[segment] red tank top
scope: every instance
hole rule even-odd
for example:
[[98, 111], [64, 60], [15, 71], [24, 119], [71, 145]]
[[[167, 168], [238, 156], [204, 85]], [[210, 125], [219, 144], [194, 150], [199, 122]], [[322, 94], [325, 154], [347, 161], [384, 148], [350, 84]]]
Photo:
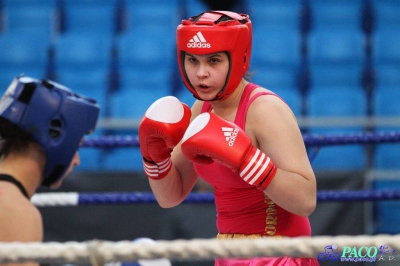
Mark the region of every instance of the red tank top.
[[[220, 233], [255, 234], [259, 234], [273, 236], [287, 236], [291, 237], [302, 236], [311, 236], [311, 230], [308, 218], [299, 216], [291, 213], [281, 208], [272, 201], [261, 191], [254, 186], [248, 184], [241, 179], [238, 173], [233, 172], [228, 168], [215, 162], [210, 165], [193, 164], [198, 175], [214, 187], [214, 191], [217, 216], [217, 228]], [[270, 95], [277, 96], [275, 93], [265, 91], [257, 93], [250, 98], [252, 91], [259, 86], [249, 83], [245, 88], [238, 107], [234, 123], [245, 130], [246, 115], [249, 107], [256, 98], [262, 95]], [[212, 109], [210, 102], [204, 102], [202, 108], [201, 113], [210, 112]]]

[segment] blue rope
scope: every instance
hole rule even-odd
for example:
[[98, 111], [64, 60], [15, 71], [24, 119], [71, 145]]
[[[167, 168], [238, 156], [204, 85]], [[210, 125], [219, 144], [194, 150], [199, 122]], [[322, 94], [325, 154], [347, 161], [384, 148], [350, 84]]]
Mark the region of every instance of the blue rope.
[[[129, 204], [133, 203], [142, 204], [148, 204], [157, 203], [154, 194], [150, 192], [134, 192], [130, 193], [126, 192], [124, 193], [79, 193], [78, 201], [79, 205], [102, 204]], [[183, 203], [214, 203], [214, 195], [211, 193], [190, 193]]]
[[[400, 132], [380, 132], [376, 133], [368, 132], [364, 132], [360, 133], [357, 133], [345, 135], [341, 134], [321, 135], [304, 134], [303, 139], [307, 147], [314, 146], [325, 146], [340, 145], [355, 144], [388, 143], [400, 142]], [[100, 136], [98, 137], [88, 137], [84, 139], [83, 147], [113, 148], [124, 147], [139, 147], [139, 141], [138, 136]]]
[[343, 134], [319, 135], [303, 135], [304, 141], [307, 146], [321, 146], [336, 145], [359, 144], [386, 143], [400, 142], [400, 132], [378, 132], [374, 133], [370, 132], [363, 132], [361, 133], [357, 133], [345, 135]]
[[[335, 202], [342, 201], [346, 202], [353, 201], [365, 201], [400, 200], [400, 190], [364, 190], [342, 191], [319, 191], [317, 194], [317, 200], [319, 203], [324, 202]], [[139, 204], [150, 204], [157, 203], [154, 194], [150, 192], [126, 192], [124, 193], [79, 193], [79, 198], [78, 205], [105, 204], [130, 204], [134, 203]], [[206, 192], [191, 192], [183, 202], [188, 204], [199, 203], [214, 203], [214, 194]]]
[[317, 198], [318, 202], [346, 201], [370, 201], [393, 200], [400, 200], [400, 190], [389, 189], [391, 190], [364, 190], [342, 191], [319, 191], [317, 194]]
[[104, 148], [125, 147], [139, 147], [139, 141], [138, 136], [101, 136], [97, 137], [89, 137], [85, 138], [82, 147], [94, 147]]

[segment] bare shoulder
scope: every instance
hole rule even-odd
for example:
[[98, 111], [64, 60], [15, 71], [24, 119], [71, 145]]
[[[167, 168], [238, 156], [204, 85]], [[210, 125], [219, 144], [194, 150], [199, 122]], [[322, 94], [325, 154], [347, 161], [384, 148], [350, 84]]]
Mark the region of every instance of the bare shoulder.
[[[296, 118], [289, 106], [280, 98], [276, 95], [272, 94], [267, 94], [257, 97], [249, 107], [246, 117], [246, 132], [252, 139], [254, 144], [260, 147], [264, 146], [266, 150], [266, 144], [269, 150], [273, 146], [286, 145], [291, 142], [302, 143], [302, 138], [300, 130], [297, 123]], [[262, 88], [258, 88], [252, 93], [263, 92], [270, 92], [267, 90]]]
[[[269, 94], [260, 96], [250, 105], [246, 118], [246, 132], [251, 137], [253, 144], [258, 147], [272, 159], [278, 167], [296, 172], [303, 171], [298, 169], [310, 169], [303, 138], [295, 116], [288, 105], [280, 98], [274, 95]], [[304, 173], [304, 175], [308, 175], [310, 171]]]
[[10, 193], [5, 192], [4, 189], [0, 189], [0, 239], [4, 241], [42, 241], [43, 235], [43, 229], [42, 218], [39, 210], [26, 199], [22, 194]]
[[260, 118], [261, 120], [268, 122], [266, 123], [278, 120], [287, 119], [293, 121], [291, 122], [296, 122], [295, 117], [292, 111], [288, 105], [284, 102], [285, 101], [278, 96], [280, 95], [275, 94], [271, 91], [260, 87], [253, 91], [252, 95], [261, 92], [268, 92], [272, 94], [268, 94], [262, 95], [256, 98], [249, 108], [247, 118], [250, 122], [254, 120], [253, 122], [260, 122]]

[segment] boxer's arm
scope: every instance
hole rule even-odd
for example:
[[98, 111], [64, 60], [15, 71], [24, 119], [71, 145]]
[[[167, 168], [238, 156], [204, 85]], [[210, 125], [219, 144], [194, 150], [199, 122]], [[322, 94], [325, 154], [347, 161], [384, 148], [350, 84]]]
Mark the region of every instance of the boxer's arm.
[[172, 166], [170, 158], [170, 154], [177, 144], [178, 144], [190, 122], [191, 114], [191, 110], [187, 105], [182, 103], [176, 97], [168, 96], [159, 99], [152, 104], [147, 110], [143, 117], [139, 126], [138, 132], [140, 145], [140, 150], [143, 157], [143, 165], [144, 171], [149, 178], [157, 180], [164, 178], [168, 173]]
[[184, 157], [181, 151], [181, 146], [179, 143], [175, 148], [171, 155], [172, 167], [166, 177], [160, 180], [155, 180], [149, 179], [151, 188], [160, 206], [164, 208], [168, 208], [176, 206], [180, 204], [187, 196], [193, 188], [196, 182], [198, 177], [193, 167], [193, 164]]
[[[23, 243], [36, 242], [43, 242], [43, 226], [42, 217], [40, 211], [24, 198], [23, 199], [10, 197], [8, 200], [0, 202], [0, 209], [4, 210], [5, 212], [0, 222], [0, 242], [19, 242]], [[32, 261], [33, 262], [1, 264], [0, 265], [11, 266], [39, 266], [39, 263]]]
[[261, 96], [256, 99], [250, 107], [248, 112], [246, 124], [246, 131], [253, 140], [253, 145], [256, 145], [273, 160], [278, 169], [274, 178], [269, 185], [264, 191], [268, 197], [278, 205], [290, 212], [303, 216], [307, 216], [311, 214], [315, 208], [316, 204], [316, 183], [315, 176], [309, 161], [302, 136], [294, 116], [288, 106], [276, 96]]
[[[198, 177], [191, 162], [186, 159], [181, 150], [181, 143], [178, 143], [171, 153], [172, 167], [166, 177], [160, 180], [155, 180], [149, 179], [151, 188], [160, 206], [164, 208], [169, 208], [180, 204], [192, 190], [196, 182]], [[192, 115], [192, 120], [200, 114], [202, 102], [196, 101], [191, 109]]]

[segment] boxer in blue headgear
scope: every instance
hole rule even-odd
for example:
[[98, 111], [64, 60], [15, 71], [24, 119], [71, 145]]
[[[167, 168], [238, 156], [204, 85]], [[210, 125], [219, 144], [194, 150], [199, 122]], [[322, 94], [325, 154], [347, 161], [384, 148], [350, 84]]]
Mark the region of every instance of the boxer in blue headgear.
[[47, 158], [43, 176], [43, 185], [48, 186], [60, 179], [66, 171], [79, 145], [84, 134], [91, 133], [95, 128], [99, 113], [99, 108], [94, 100], [77, 95], [67, 88], [61, 85], [51, 81], [43, 80], [39, 81], [28, 77], [20, 77], [15, 79], [5, 93], [0, 102], [0, 116], [19, 126], [22, 130], [27, 132], [31, 135], [33, 139], [39, 143], [45, 153]]
[[0, 100], [0, 241], [42, 241], [42, 223], [39, 211], [30, 203], [30, 199], [40, 185], [58, 189], [63, 179], [71, 172], [73, 167], [80, 164], [78, 150], [83, 140], [84, 135], [93, 132], [96, 126], [100, 110], [95, 100], [77, 94], [60, 84], [49, 80], [40, 80], [23, 76], [14, 79]]

